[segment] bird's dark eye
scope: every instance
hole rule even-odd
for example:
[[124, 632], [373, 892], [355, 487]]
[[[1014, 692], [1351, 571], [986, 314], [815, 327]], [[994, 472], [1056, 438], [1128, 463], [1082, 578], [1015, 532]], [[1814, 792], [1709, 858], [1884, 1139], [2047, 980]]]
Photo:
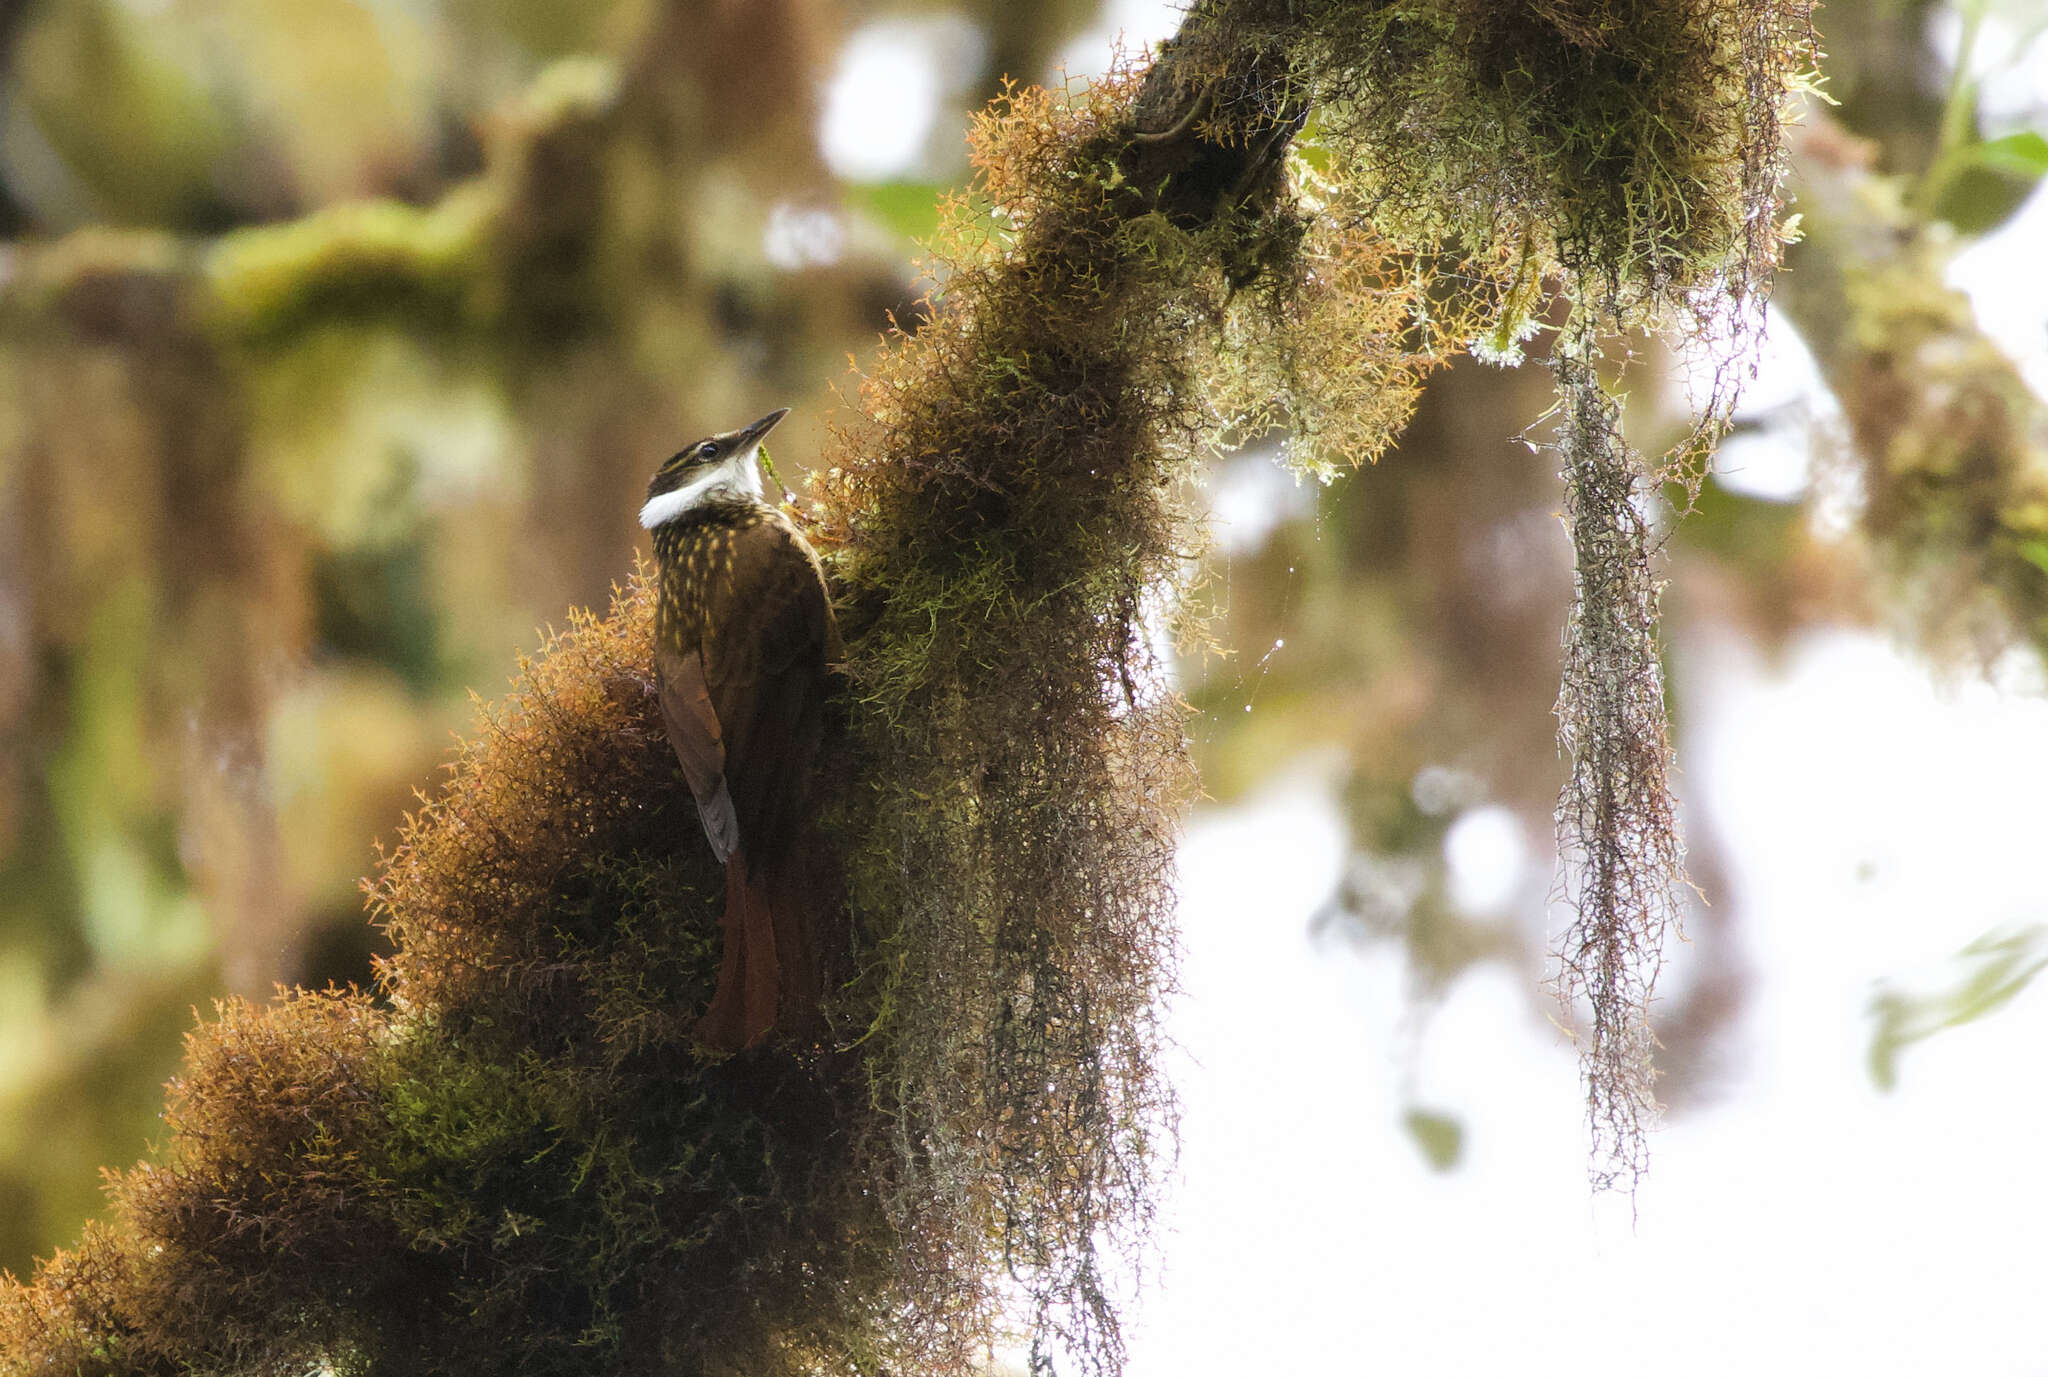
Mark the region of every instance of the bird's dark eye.
[[716, 445], [710, 441], [706, 441], [699, 444], [694, 451], [693, 457], [699, 462], [709, 460], [716, 452]]

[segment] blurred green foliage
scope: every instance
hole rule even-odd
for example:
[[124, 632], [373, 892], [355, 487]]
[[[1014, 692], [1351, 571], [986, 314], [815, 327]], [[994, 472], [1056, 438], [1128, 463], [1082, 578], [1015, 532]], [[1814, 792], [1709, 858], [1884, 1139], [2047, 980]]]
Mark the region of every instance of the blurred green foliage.
[[[843, 189], [816, 162], [812, 97], [842, 33], [882, 7], [767, 2], [720, 11], [645, 1], [452, 0], [444, 6], [328, 0], [37, 0], [0, 20], [0, 183], [14, 233], [0, 270], [0, 1163], [0, 1265], [17, 1268], [69, 1238], [98, 1202], [97, 1166], [133, 1159], [156, 1119], [177, 1031], [209, 992], [267, 995], [273, 980], [366, 973], [355, 885], [480, 686], [563, 605], [597, 601], [626, 564], [639, 485], [676, 438], [809, 398], [896, 313], [914, 319], [898, 238], [930, 235], [941, 188], [914, 180]], [[1556, 560], [1553, 477], [1512, 438], [1543, 411], [1542, 381], [1462, 367], [1440, 379], [1400, 450], [1213, 568], [1228, 658], [1186, 669], [1209, 790], [1234, 798], [1303, 753], [1334, 753], [1359, 860], [1417, 866], [1414, 903], [1364, 931], [1402, 945], [1425, 998], [1481, 959], [1533, 965], [1536, 937], [1451, 901], [1444, 841], [1454, 817], [1416, 807], [1417, 773], [1448, 763], [1522, 818], [1539, 852], [1558, 778], [1547, 701], [1568, 574]], [[1937, 443], [1938, 472], [1897, 503], [1913, 558], [2003, 593], [2019, 623], [2048, 603], [2048, 552], [2023, 475], [2039, 472], [2038, 410], [1941, 283], [1930, 239], [1992, 231], [2041, 177], [2048, 152], [2039, 131], [1981, 129], [1970, 84], [1930, 92], [1930, 3], [1836, 6], [1824, 20], [1840, 128], [1868, 145], [1801, 158], [1810, 236], [1780, 298], [1864, 429], [1859, 446], [1964, 433], [1936, 394], [1982, 400], [1968, 464]], [[1670, 544], [1692, 608], [1768, 641], [1819, 620], [1868, 614], [1857, 556], [1821, 546], [1800, 511], [1709, 486]], [[1871, 1073], [1882, 1082], [1914, 1039], [2000, 1007], [2038, 970], [2038, 943], [1973, 945], [1953, 991], [1879, 994]], [[961, 6], [993, 36], [983, 93], [1003, 71], [1029, 77], [1092, 4]], [[760, 250], [761, 228], [782, 203], [825, 205], [882, 234], [835, 264], [778, 268]], [[1739, 1004], [1698, 1000], [1660, 1025], [1673, 1052], [1713, 1041]], [[1901, 338], [1876, 309], [1915, 304], [1932, 371], [1872, 367]], [[1456, 1120], [1419, 1109], [1407, 1129], [1432, 1161], [1459, 1161]], [[1698, 948], [1724, 940], [1724, 910], [1695, 920]]]
[[[599, 602], [628, 566], [646, 474], [678, 441], [777, 405], [799, 405], [783, 465], [791, 482], [822, 435], [830, 383], [891, 318], [915, 319], [906, 240], [937, 225], [936, 181], [842, 188], [818, 161], [816, 96], [844, 35], [891, 6], [800, 0], [718, 7], [667, 1], [33, 0], [0, 8], [0, 265], [0, 1124], [0, 1266], [19, 1270], [71, 1237], [99, 1200], [98, 1166], [134, 1159], [156, 1119], [178, 1029], [211, 991], [265, 998], [278, 980], [367, 980], [371, 942], [356, 887], [480, 690], [566, 606]], [[1029, 78], [1096, 7], [989, 3], [964, 7], [993, 38], [949, 120], [960, 120], [1010, 71]], [[790, 268], [764, 251], [764, 229], [789, 205], [836, 218], [839, 256]]]
[[1464, 1127], [1456, 1117], [1413, 1108], [1403, 1117], [1403, 1127], [1431, 1168], [1439, 1172], [1453, 1171], [1461, 1162], [1464, 1149]]
[[2017, 997], [2048, 964], [2048, 925], [2035, 924], [2023, 928], [1990, 932], [1970, 943], [1952, 960], [1953, 978], [1944, 988], [1912, 993], [1890, 982], [1881, 982], [1868, 1005], [1873, 1023], [1867, 1066], [1873, 1083], [1887, 1093], [1897, 1087], [1900, 1058], [1908, 1048], [1942, 1032], [1973, 1023], [2001, 1009]]
[[851, 194], [854, 201], [901, 238], [920, 243], [928, 242], [941, 223], [941, 205], [951, 188], [927, 183], [906, 181], [886, 181], [866, 184], [854, 189]]

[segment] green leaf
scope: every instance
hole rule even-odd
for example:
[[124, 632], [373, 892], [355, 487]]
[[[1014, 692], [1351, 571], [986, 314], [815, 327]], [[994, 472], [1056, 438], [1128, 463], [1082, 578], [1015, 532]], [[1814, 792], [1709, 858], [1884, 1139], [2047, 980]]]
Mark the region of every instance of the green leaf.
[[2023, 991], [2041, 970], [2048, 967], [2048, 924], [1986, 934], [1964, 948], [1955, 960], [1956, 978], [1948, 989], [1913, 995], [1881, 983], [1869, 1005], [1875, 1024], [1868, 1055], [1870, 1075], [1878, 1088], [1888, 1092], [1896, 1086], [1898, 1058], [1907, 1047], [1943, 1031], [1971, 1023], [2003, 1007]]
[[1974, 145], [1965, 154], [1973, 163], [1988, 169], [2031, 180], [2048, 175], [2048, 138], [2035, 131], [2024, 131]]
[[1936, 189], [1932, 199], [1935, 213], [1966, 235], [1983, 235], [2006, 223], [2031, 194], [2034, 187], [2048, 172], [2048, 138], [2037, 132], [2027, 131], [1957, 148], [1942, 158], [1928, 175]]
[[1432, 1169], [1439, 1173], [1455, 1169], [1462, 1157], [1464, 1130], [1460, 1121], [1452, 1117], [1416, 1108], [1408, 1111], [1404, 1116], [1403, 1125]]
[[950, 188], [943, 185], [911, 181], [890, 181], [849, 188], [849, 198], [860, 208], [889, 229], [906, 238], [921, 242], [929, 240], [940, 222], [940, 200]]

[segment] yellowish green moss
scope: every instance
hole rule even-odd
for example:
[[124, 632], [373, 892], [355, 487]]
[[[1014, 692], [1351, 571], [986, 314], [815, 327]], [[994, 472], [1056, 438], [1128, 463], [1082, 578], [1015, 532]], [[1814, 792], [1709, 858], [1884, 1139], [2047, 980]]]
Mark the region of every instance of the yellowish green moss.
[[[648, 604], [636, 589], [603, 621], [579, 617], [481, 722], [371, 888], [397, 952], [381, 971], [389, 1009], [351, 992], [232, 1007], [196, 1035], [160, 1161], [121, 1178], [114, 1224], [0, 1299], [7, 1363], [122, 1374], [182, 1369], [740, 1373], [969, 1369], [992, 1336], [1019, 1327], [1036, 1360], [1107, 1375], [1123, 1360], [1115, 1279], [1149, 1226], [1155, 1158], [1173, 1133], [1154, 1020], [1173, 971], [1173, 844], [1192, 786], [1182, 705], [1154, 660], [1148, 617], [1170, 598], [1195, 541], [1186, 500], [1199, 455], [1286, 419], [1300, 469], [1325, 477], [1378, 456], [1403, 424], [1424, 374], [1475, 335], [1514, 343], [1556, 271], [1599, 323], [1642, 323], [1708, 285], [1740, 297], [1774, 248], [1775, 109], [1796, 44], [1763, 0], [1420, 7], [1230, 0], [1201, 7], [1159, 65], [1067, 97], [1019, 90], [977, 122], [974, 194], [951, 209], [935, 241], [930, 318], [874, 362], [806, 510], [837, 585], [848, 649], [844, 734], [825, 765], [830, 829], [845, 859], [857, 976], [831, 1003], [837, 1042], [706, 1063], [686, 1036], [709, 991], [717, 885], [649, 697]], [[459, 324], [496, 308], [577, 320], [589, 261], [604, 250], [569, 198], [517, 221], [491, 222], [486, 201], [362, 208], [224, 248], [212, 271], [233, 332], [248, 338], [385, 297]], [[1594, 780], [1622, 801], [1586, 834], [1615, 865], [1659, 865], [1671, 850], [1650, 625], [1654, 604], [1624, 449], [1590, 368], [1559, 377], [1577, 412], [1563, 452], [1608, 487], [1582, 545], [1583, 627], [1610, 623], [1628, 663], [1589, 659], [1593, 708], [1566, 710]], [[602, 178], [601, 159], [574, 156], [606, 116], [591, 109], [498, 173], [520, 186], [555, 169]], [[1633, 1020], [1648, 989], [1628, 976], [1644, 954], [1625, 929], [1598, 954], [1590, 988], [1601, 1013]], [[496, 262], [541, 265], [517, 303], [478, 292], [485, 238]], [[1647, 1093], [1638, 1063], [1593, 1066], [1594, 1088], [1633, 1113]], [[1587, 907], [1588, 922], [1633, 923], [1647, 897], [1619, 884]], [[1290, 166], [1288, 146], [1315, 107], [1321, 147]], [[1600, 775], [1619, 749], [1645, 768]]]
[[488, 234], [499, 197], [488, 184], [471, 184], [427, 210], [388, 200], [345, 202], [291, 222], [236, 231], [222, 238], [208, 254], [207, 267], [218, 323], [231, 335], [246, 338], [276, 337], [310, 320], [390, 318], [419, 326], [451, 328], [476, 323], [486, 304], [491, 265], [487, 255]]
[[1839, 393], [1863, 463], [1865, 527], [1884, 547], [1932, 641], [1958, 643], [1977, 653], [1993, 652], [2014, 634], [2048, 645], [2048, 447], [2040, 435], [2040, 404], [2004, 353], [1979, 330], [1966, 297], [1941, 281], [1942, 254], [1922, 238], [1915, 251], [1853, 275], [1847, 281], [1847, 301], [1854, 322], [1853, 348]]

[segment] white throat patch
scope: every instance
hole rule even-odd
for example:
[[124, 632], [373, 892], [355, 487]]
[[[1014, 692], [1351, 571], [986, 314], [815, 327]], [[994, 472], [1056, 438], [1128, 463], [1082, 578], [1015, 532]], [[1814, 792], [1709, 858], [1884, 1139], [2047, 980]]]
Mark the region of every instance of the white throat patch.
[[762, 481], [756, 461], [757, 444], [708, 467], [680, 487], [649, 499], [640, 510], [639, 521], [644, 529], [650, 530], [680, 517], [697, 507], [720, 498], [758, 501], [763, 499]]

